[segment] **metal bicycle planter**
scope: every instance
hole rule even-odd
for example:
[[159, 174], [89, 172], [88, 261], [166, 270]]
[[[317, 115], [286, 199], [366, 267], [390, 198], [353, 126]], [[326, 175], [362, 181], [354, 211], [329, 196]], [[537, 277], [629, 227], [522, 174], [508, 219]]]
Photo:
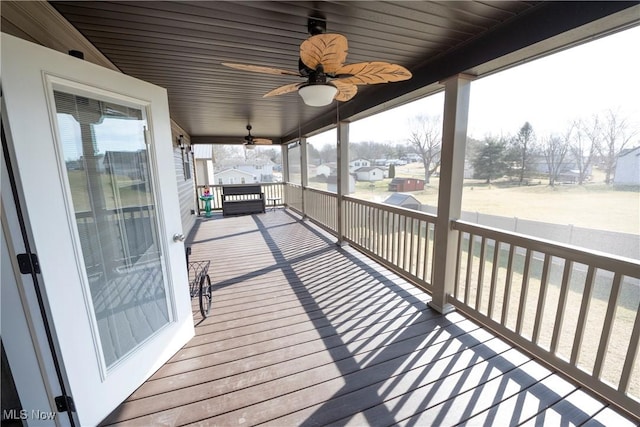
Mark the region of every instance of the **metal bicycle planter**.
[[200, 312], [203, 318], [205, 318], [209, 315], [212, 301], [211, 287], [211, 280], [208, 271], [210, 265], [210, 261], [190, 261], [186, 264], [188, 265], [188, 270], [190, 289], [190, 295], [192, 298], [198, 296]]

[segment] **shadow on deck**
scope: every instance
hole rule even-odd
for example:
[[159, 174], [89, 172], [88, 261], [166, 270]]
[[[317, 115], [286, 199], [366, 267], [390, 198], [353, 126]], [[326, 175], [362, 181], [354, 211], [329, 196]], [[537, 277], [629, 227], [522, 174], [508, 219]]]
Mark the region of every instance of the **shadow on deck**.
[[194, 303], [195, 337], [105, 420], [103, 425], [249, 425], [264, 424], [277, 426], [354, 425], [520, 425], [633, 425], [602, 403], [456, 312], [442, 317], [426, 305], [429, 296], [351, 248], [338, 248], [333, 238], [286, 210], [277, 210], [266, 214], [199, 221], [189, 240], [193, 260], [212, 260], [210, 272], [215, 288], [211, 316], [202, 321]]

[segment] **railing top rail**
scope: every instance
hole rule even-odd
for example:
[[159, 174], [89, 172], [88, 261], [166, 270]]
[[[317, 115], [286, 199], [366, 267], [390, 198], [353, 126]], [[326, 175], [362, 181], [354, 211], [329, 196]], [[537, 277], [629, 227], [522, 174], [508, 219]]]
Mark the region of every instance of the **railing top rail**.
[[427, 222], [434, 223], [436, 222], [437, 216], [429, 213], [385, 204], [377, 202], [373, 202], [357, 198], [350, 196], [344, 196], [345, 200], [356, 203], [371, 207], [381, 209], [390, 212], [410, 217], [417, 219], [426, 220]]
[[304, 190], [307, 191], [318, 193], [330, 196], [337, 197], [337, 194], [333, 192], [328, 191], [310, 187], [304, 187]]
[[491, 239], [555, 256], [603, 269], [619, 272], [626, 276], [640, 279], [640, 262], [635, 260], [606, 253], [544, 239], [475, 224], [460, 220], [451, 222], [452, 229], [486, 237]]
[[290, 182], [286, 182], [285, 184], [292, 187], [298, 188], [302, 188], [303, 187], [299, 184], [292, 183]]
[[211, 184], [207, 185], [205, 184], [199, 185], [196, 187], [201, 188], [219, 188], [227, 186], [244, 186], [251, 185], [270, 186], [274, 186], [283, 185], [286, 183], [278, 182], [256, 182], [256, 183], [234, 184]]

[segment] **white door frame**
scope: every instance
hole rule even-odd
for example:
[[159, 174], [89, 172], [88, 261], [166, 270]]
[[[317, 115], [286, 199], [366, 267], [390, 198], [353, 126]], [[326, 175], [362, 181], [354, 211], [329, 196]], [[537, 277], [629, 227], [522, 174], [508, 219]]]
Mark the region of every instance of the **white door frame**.
[[[1, 312], [2, 338], [10, 367], [23, 412], [10, 414], [14, 417], [20, 419], [30, 426], [51, 426], [53, 420], [56, 426], [68, 426], [78, 424], [73, 412], [58, 413], [55, 403], [55, 397], [63, 395], [62, 388], [67, 388], [63, 368], [58, 361], [53, 339], [47, 332], [43, 318], [44, 308], [38, 302], [36, 287], [40, 286], [35, 275], [21, 275], [17, 261], [17, 254], [26, 252], [25, 246], [26, 230], [21, 223], [20, 215], [14, 195], [15, 188], [5, 160], [4, 149], [7, 141], [3, 140], [3, 152], [1, 156], [1, 213], [2, 225], [0, 245], [1, 255]], [[3, 128], [6, 121], [3, 116]]]
[[[24, 219], [32, 244], [32, 251], [37, 253], [42, 273], [38, 277], [43, 285], [43, 300], [52, 321], [52, 329], [70, 393], [74, 399], [79, 425], [95, 425], [150, 376], [194, 335], [194, 330], [188, 284], [183, 244], [173, 242], [172, 236], [182, 231], [174, 165], [168, 104], [165, 90], [133, 78], [2, 33], [3, 87], [4, 99], [3, 116], [12, 129], [5, 129]], [[84, 271], [79, 270], [77, 260], [77, 244], [71, 226], [73, 217], [69, 217], [70, 200], [59, 158], [54, 142], [57, 138], [55, 114], [51, 113], [52, 82], [58, 86], [63, 82], [91, 87], [94, 94], [117, 94], [116, 98], [127, 97], [143, 100], [149, 115], [147, 122], [151, 134], [153, 181], [156, 186], [156, 205], [160, 221], [159, 238], [164, 251], [170, 303], [174, 319], [127, 356], [127, 360], [105, 373], [96, 356], [90, 315], [87, 311], [85, 298], [76, 285], [77, 276], [83, 281]], [[46, 182], [46, 202], [37, 196]], [[56, 386], [48, 374], [44, 382], [53, 390]], [[46, 350], [38, 340], [34, 345], [37, 352]], [[33, 300], [28, 300], [28, 310], [34, 310]]]

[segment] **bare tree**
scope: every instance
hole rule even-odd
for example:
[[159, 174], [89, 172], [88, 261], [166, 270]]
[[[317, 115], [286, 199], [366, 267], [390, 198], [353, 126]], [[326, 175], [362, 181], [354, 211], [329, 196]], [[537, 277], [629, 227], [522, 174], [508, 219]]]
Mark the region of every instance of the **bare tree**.
[[629, 131], [626, 118], [619, 117], [617, 112], [609, 109], [604, 115], [602, 122], [601, 133], [601, 144], [597, 147], [603, 164], [605, 173], [605, 184], [611, 184], [615, 170], [617, 158], [621, 151], [627, 146], [630, 141], [637, 133], [637, 131]]
[[220, 162], [230, 158], [237, 157], [245, 154], [243, 152], [243, 147], [240, 145], [232, 145], [212, 144], [212, 154], [214, 162]]
[[322, 163], [328, 163], [337, 161], [337, 149], [335, 144], [327, 144], [320, 148], [319, 152]]
[[350, 159], [366, 159], [372, 161], [379, 159], [387, 158], [396, 149], [387, 144], [371, 141], [365, 141], [363, 142], [350, 142], [349, 147]]
[[442, 120], [440, 116], [435, 116], [419, 115], [410, 120], [410, 132], [409, 143], [416, 153], [421, 159], [425, 172], [425, 183], [429, 184], [431, 175], [439, 168], [442, 143]]
[[575, 129], [574, 125], [572, 123], [567, 129], [563, 135], [551, 135], [543, 139], [541, 150], [546, 162], [550, 186], [554, 186], [562, 169], [565, 165], [564, 161], [566, 156], [569, 151], [569, 145]]
[[515, 155], [519, 170], [519, 182], [522, 186], [525, 176], [528, 172], [531, 155], [534, 149], [535, 141], [535, 134], [532, 125], [526, 121], [512, 141], [512, 148], [515, 152], [516, 156]]
[[570, 145], [570, 150], [575, 160], [578, 173], [578, 184], [582, 185], [589, 176], [593, 159], [597, 151], [597, 148], [600, 144], [600, 135], [601, 131], [599, 117], [595, 114], [590, 121], [581, 120], [575, 123], [577, 131]]

